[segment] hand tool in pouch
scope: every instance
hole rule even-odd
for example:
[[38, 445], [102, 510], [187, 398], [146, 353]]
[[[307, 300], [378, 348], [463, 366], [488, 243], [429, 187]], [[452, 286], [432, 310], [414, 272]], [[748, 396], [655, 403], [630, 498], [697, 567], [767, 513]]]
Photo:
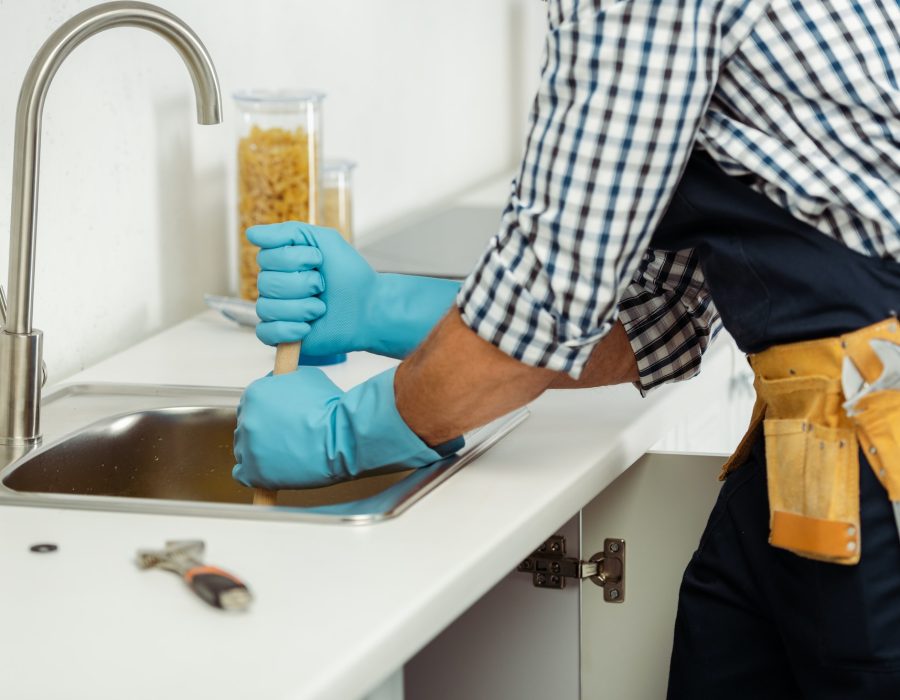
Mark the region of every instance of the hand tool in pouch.
[[[864, 423], [862, 413], [866, 410], [860, 407], [860, 402], [871, 401], [880, 392], [900, 393], [900, 345], [884, 339], [873, 339], [869, 341], [871, 349], [882, 363], [883, 371], [874, 381], [868, 383], [849, 357], [844, 357], [842, 369], [842, 387], [846, 400], [843, 406], [848, 416], [859, 424]], [[895, 493], [892, 503], [899, 536], [900, 534], [900, 504]], [[878, 459], [892, 459], [891, 455], [882, 455]], [[900, 469], [900, 465], [895, 465], [894, 469]]]
[[[295, 343], [287, 343], [279, 344], [276, 351], [276, 357], [273, 375], [286, 374], [295, 371], [298, 365], [301, 349], [301, 344], [299, 341]], [[253, 505], [276, 505], [277, 497], [277, 491], [260, 488], [254, 490]]]
[[201, 560], [205, 546], [204, 542], [200, 540], [167, 541], [165, 548], [160, 550], [138, 550], [136, 564], [140, 569], [159, 568], [168, 570], [178, 574], [197, 595], [210, 605], [229, 611], [244, 611], [253, 599], [246, 585], [233, 575], [216, 567], [204, 565]]

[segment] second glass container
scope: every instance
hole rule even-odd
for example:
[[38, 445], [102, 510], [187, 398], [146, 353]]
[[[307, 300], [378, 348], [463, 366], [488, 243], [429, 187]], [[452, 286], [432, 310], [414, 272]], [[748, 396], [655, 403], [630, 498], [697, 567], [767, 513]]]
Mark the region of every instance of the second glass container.
[[322, 180], [323, 202], [321, 223], [325, 226], [336, 229], [350, 244], [354, 244], [353, 219], [353, 201], [352, 172], [356, 165], [353, 161], [342, 159], [329, 159], [324, 162], [322, 174]]

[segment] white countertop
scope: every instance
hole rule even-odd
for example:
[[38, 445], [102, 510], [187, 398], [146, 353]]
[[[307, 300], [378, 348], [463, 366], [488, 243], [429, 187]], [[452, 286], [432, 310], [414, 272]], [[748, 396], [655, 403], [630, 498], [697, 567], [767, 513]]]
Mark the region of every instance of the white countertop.
[[[696, 380], [655, 391], [645, 400], [631, 387], [547, 393], [532, 405], [532, 415], [523, 426], [395, 520], [364, 526], [273, 522], [0, 506], [0, 696], [17, 699], [78, 698], [287, 698], [352, 700], [371, 690], [481, 596], [542, 541], [646, 451], [676, 420], [708, 404], [727, 379], [721, 371], [706, 371]], [[79, 374], [71, 380], [242, 386], [271, 369], [275, 352], [259, 344], [253, 334], [207, 311]], [[257, 599], [246, 614], [226, 614], [204, 605], [173, 574], [139, 571], [132, 562], [136, 549], [162, 545], [166, 539], [196, 539], [207, 542], [206, 562], [231, 570], [249, 583]], [[390, 360], [355, 353], [347, 363], [325, 371], [345, 389], [391, 364]], [[36, 542], [56, 542], [60, 551], [40, 556], [28, 550]], [[713, 346], [705, 363], [715, 366], [720, 359]]]

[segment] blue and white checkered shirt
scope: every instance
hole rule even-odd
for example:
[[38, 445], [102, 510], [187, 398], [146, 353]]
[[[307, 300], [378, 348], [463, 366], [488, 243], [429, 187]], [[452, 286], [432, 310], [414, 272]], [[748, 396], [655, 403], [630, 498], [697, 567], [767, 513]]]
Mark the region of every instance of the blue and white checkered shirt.
[[720, 323], [693, 252], [665, 253], [648, 249], [649, 239], [669, 202], [693, 148], [705, 149], [727, 174], [752, 176], [755, 188], [796, 216], [862, 254], [900, 261], [900, 2], [891, 0], [549, 0], [549, 25], [540, 88], [534, 103], [525, 154], [498, 232], [457, 298], [464, 321], [482, 337], [523, 362], [579, 376], [595, 345], [621, 318], [636, 354], [642, 389], [695, 375], [701, 355]]

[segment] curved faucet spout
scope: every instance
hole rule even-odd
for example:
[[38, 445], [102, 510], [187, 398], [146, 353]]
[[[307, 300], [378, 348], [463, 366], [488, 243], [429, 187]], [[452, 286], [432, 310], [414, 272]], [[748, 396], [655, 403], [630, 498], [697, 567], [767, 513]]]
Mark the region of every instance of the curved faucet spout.
[[11, 205], [8, 312], [5, 326], [0, 335], [0, 442], [33, 442], [39, 436], [38, 417], [39, 385], [35, 368], [40, 366], [40, 332], [33, 329], [32, 321], [41, 126], [43, 104], [50, 84], [59, 67], [72, 50], [89, 37], [107, 29], [126, 26], [147, 29], [166, 39], [181, 56], [191, 77], [195, 91], [198, 123], [213, 124], [221, 122], [221, 97], [216, 72], [208, 52], [194, 32], [177, 17], [158, 7], [140, 2], [111, 2], [90, 8], [71, 18], [52, 34], [38, 51], [27, 72], [19, 95], [16, 116]]
[[138, 2], [112, 2], [90, 8], [71, 18], [51, 35], [38, 51], [27, 72], [20, 93], [16, 116], [10, 244], [9, 307], [6, 331], [13, 333], [30, 333], [32, 329], [32, 316], [34, 256], [42, 111], [45, 98], [51, 81], [61, 64], [73, 49], [89, 37], [109, 28], [127, 26], [147, 29], [165, 38], [180, 54], [191, 76], [196, 96], [198, 123], [213, 124], [221, 121], [221, 99], [216, 72], [208, 53], [200, 40], [188, 26], [172, 14], [155, 6]]

